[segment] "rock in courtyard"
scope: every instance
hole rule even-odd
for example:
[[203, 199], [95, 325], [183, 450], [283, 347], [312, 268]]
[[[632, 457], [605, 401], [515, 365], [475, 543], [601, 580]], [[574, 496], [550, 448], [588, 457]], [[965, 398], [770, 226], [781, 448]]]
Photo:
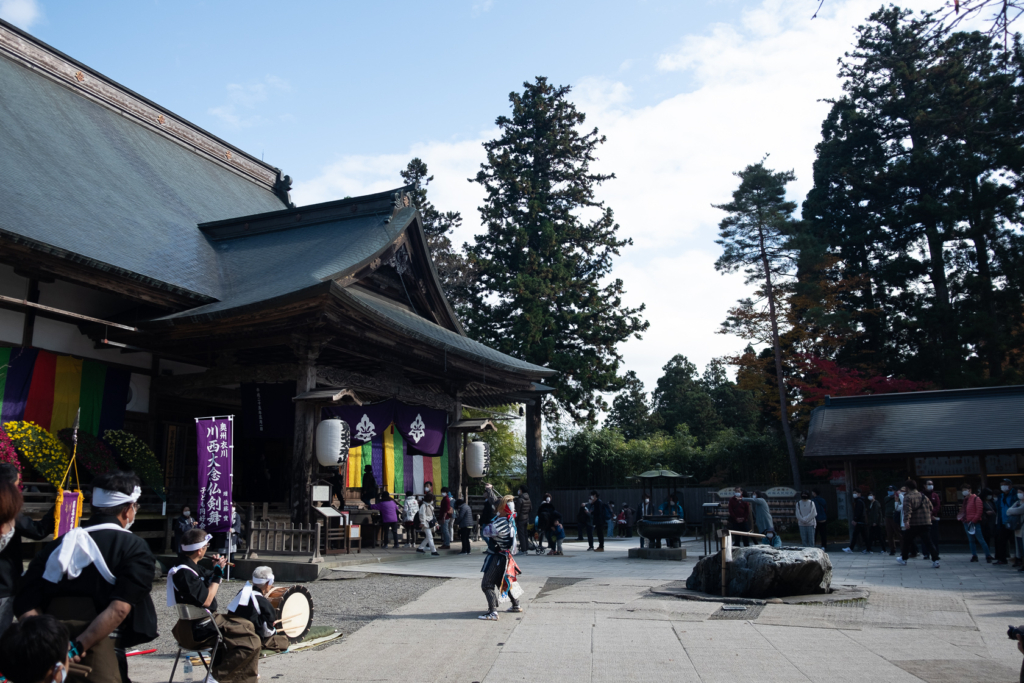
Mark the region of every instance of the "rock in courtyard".
[[[764, 598], [829, 593], [832, 574], [832, 565], [826, 553], [818, 548], [752, 546], [747, 548], [733, 548], [733, 560], [728, 569], [728, 597]], [[686, 584], [687, 588], [715, 595], [721, 595], [721, 560], [720, 553], [699, 560]]]

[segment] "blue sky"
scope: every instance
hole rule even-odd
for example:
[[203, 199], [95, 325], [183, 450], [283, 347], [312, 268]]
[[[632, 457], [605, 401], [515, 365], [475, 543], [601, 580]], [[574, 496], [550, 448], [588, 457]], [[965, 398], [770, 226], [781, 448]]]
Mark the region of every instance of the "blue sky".
[[[457, 245], [479, 232], [480, 189], [466, 181], [483, 161], [482, 142], [495, 136], [494, 119], [508, 110], [508, 93], [539, 74], [574, 88], [572, 99], [609, 140], [600, 153], [599, 170], [617, 174], [598, 194], [615, 210], [622, 236], [634, 238], [612, 273], [625, 281], [628, 305], [647, 304], [650, 332], [623, 345], [625, 362], [651, 389], [671, 355], [682, 352], [701, 367], [710, 359], [741, 351], [745, 341], [715, 333], [729, 306], [751, 292], [740, 277], [715, 273], [717, 225], [723, 215], [710, 205], [727, 201], [736, 181], [732, 173], [770, 153], [769, 165], [797, 172], [790, 194], [799, 202], [809, 188], [813, 151], [828, 105], [820, 100], [840, 93], [836, 62], [853, 41], [853, 28], [882, 4], [879, 0], [827, 0], [820, 17], [811, 21], [819, 0], [693, 0], [630, 2], [531, 2], [502, 0], [418, 3], [262, 2], [0, 0], [0, 16], [110, 77], [290, 174], [296, 182], [293, 196], [300, 205], [398, 187], [398, 172], [413, 155], [422, 156], [435, 176], [430, 198], [443, 210], [460, 210], [466, 220]], [[942, 0], [912, 0], [904, 6], [935, 8]]]

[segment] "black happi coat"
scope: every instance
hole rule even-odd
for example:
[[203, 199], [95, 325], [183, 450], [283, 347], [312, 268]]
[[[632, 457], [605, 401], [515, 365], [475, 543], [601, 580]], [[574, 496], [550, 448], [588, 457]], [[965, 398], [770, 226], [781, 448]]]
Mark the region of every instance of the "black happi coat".
[[[51, 600], [58, 597], [79, 597], [92, 599], [97, 614], [101, 613], [116, 599], [132, 605], [132, 610], [118, 629], [120, 636], [118, 643], [119, 647], [128, 647], [154, 640], [157, 636], [157, 621], [155, 608], [150, 596], [155, 570], [155, 560], [145, 540], [128, 532], [115, 530], [101, 530], [91, 534], [115, 580], [113, 586], [104, 579], [94, 565], [88, 565], [76, 579], [64, 578], [55, 584], [44, 579], [43, 575], [48, 558], [60, 545], [60, 538], [50, 542], [35, 556], [24, 576], [24, 583], [14, 601], [15, 614], [20, 615], [34, 609], [42, 613], [46, 611]], [[81, 525], [86, 528], [102, 524], [118, 524], [115, 516], [95, 513], [92, 518]]]
[[22, 536], [35, 540], [42, 540], [53, 532], [54, 522], [54, 512], [51, 508], [38, 523], [22, 513], [15, 518], [15, 532], [8, 544], [0, 553], [0, 599], [14, 596], [19, 588], [23, 571], [22, 548]]
[[262, 639], [275, 635], [276, 629], [274, 622], [278, 619], [276, 611], [271, 602], [254, 587], [253, 594], [256, 598], [259, 609], [255, 609], [251, 603], [239, 604], [233, 613], [237, 617], [247, 619], [253, 624], [256, 635]]
[[183, 565], [193, 570], [183, 569], [176, 571], [172, 578], [174, 589], [175, 601], [179, 604], [191, 605], [197, 607], [205, 607], [212, 613], [217, 610], [217, 602], [215, 597], [209, 606], [204, 605], [208, 597], [210, 585], [219, 579], [213, 570], [199, 566], [186, 555], [180, 553], [174, 566]]

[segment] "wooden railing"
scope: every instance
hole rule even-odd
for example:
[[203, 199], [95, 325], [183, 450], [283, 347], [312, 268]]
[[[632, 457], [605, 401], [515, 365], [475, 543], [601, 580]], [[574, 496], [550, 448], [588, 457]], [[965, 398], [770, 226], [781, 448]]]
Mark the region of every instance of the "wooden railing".
[[253, 553], [272, 553], [290, 555], [310, 555], [310, 563], [318, 563], [323, 561], [320, 551], [321, 524], [300, 524], [297, 528], [290, 523], [253, 521], [249, 523], [248, 546], [245, 557], [249, 559]]

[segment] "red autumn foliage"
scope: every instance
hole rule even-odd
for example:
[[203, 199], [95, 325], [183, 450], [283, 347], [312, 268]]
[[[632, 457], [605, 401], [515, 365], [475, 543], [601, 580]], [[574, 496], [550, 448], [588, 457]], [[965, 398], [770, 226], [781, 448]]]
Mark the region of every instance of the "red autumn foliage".
[[793, 384], [799, 388], [805, 403], [817, 403], [824, 400], [825, 396], [850, 396], [870, 394], [881, 394], [928, 390], [932, 388], [932, 384], [881, 375], [867, 376], [858, 370], [842, 367], [837, 363], [808, 354], [799, 354], [803, 366], [800, 378], [794, 378]]

